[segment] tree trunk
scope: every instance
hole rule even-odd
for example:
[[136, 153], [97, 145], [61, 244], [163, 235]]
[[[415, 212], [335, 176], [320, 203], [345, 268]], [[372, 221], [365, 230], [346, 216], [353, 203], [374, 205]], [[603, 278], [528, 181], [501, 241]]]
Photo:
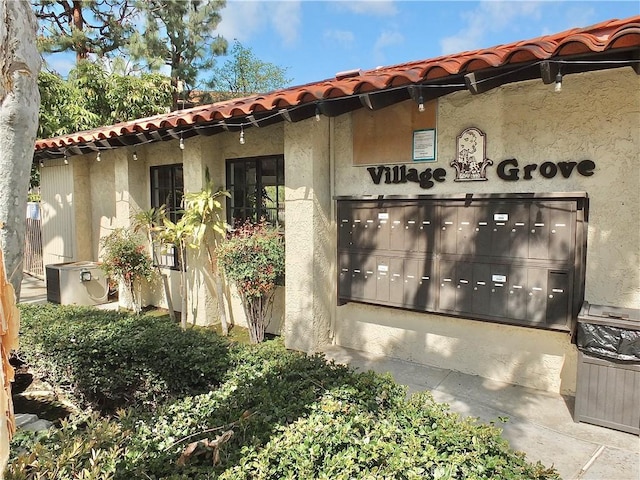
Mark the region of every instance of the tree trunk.
[[41, 66], [41, 58], [36, 47], [36, 20], [29, 2], [25, 0], [0, 0], [0, 173], [0, 246], [4, 254], [8, 277], [15, 290], [17, 298], [20, 298], [20, 291], [25, 239], [26, 207], [31, 168], [37, 131], [40, 96], [37, 83], [37, 76]]

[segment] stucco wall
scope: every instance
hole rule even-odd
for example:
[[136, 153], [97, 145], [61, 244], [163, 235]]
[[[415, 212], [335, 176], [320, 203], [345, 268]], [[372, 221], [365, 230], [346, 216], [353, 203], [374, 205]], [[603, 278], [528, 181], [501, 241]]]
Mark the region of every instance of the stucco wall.
[[[437, 163], [420, 163], [416, 168], [441, 167], [447, 170], [446, 181], [426, 191], [414, 183], [374, 185], [365, 167], [352, 167], [351, 121], [348, 115], [336, 119], [336, 195], [388, 194], [392, 195], [466, 193], [553, 192], [586, 191], [590, 198], [585, 299], [589, 302], [639, 308], [640, 302], [640, 179], [638, 173], [638, 154], [640, 147], [640, 78], [629, 67], [610, 71], [566, 76], [560, 94], [538, 80], [505, 86], [477, 96], [462, 91], [439, 99], [437, 126]], [[445, 367], [503, 381], [566, 393], [575, 391], [576, 350], [567, 334], [353, 304], [337, 308], [335, 340], [339, 345]], [[454, 182], [454, 169], [448, 164], [455, 158], [456, 136], [472, 125], [487, 134], [487, 157], [495, 162], [488, 170], [486, 182]], [[528, 163], [592, 160], [596, 163], [595, 175], [587, 177], [574, 173], [569, 177], [544, 178], [534, 171], [533, 179], [510, 182], [497, 178], [496, 168], [499, 161], [516, 157], [520, 167]], [[384, 109], [376, 113], [384, 122]]]

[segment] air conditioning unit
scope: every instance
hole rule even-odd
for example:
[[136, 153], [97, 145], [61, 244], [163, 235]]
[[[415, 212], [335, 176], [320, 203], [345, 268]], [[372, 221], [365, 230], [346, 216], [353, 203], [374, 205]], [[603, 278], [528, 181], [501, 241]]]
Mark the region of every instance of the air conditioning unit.
[[47, 265], [46, 272], [47, 300], [52, 303], [67, 305], [97, 305], [107, 303], [108, 299], [108, 279], [97, 262], [75, 262]]

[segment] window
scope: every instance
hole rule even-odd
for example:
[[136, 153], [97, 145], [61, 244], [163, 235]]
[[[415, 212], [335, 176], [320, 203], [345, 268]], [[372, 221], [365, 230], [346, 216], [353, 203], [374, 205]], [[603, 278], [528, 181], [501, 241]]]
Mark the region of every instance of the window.
[[227, 201], [227, 222], [232, 225], [246, 220], [257, 221], [263, 217], [271, 224], [284, 227], [284, 157], [280, 155], [227, 160], [226, 171], [226, 184], [231, 196]]
[[[174, 164], [151, 167], [151, 205], [154, 209], [165, 205], [167, 217], [174, 223], [178, 221], [182, 216], [181, 207], [184, 189], [183, 168], [182, 164]], [[179, 269], [180, 265], [178, 251], [174, 246], [162, 245], [156, 242], [154, 245], [154, 264], [163, 267], [175, 269]]]
[[174, 164], [172, 165], [167, 165], [151, 167], [151, 205], [154, 209], [165, 205], [167, 215], [173, 223], [180, 219], [181, 215], [180, 211], [184, 189], [183, 170], [182, 164]]

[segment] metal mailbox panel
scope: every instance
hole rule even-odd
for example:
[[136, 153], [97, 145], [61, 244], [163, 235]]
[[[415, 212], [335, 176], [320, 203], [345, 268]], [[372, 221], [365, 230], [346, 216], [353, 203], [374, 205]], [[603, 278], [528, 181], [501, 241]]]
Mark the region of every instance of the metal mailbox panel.
[[521, 195], [456, 199], [446, 197], [409, 199], [404, 197], [387, 199], [343, 201], [338, 202], [338, 291], [341, 299], [350, 299], [423, 311], [445, 312], [491, 320], [565, 330], [571, 327], [574, 309], [583, 291], [584, 268], [581, 263], [584, 245], [576, 245], [576, 241], [585, 241], [578, 227], [584, 225], [588, 204], [578, 197], [562, 198], [553, 194], [534, 196]]

